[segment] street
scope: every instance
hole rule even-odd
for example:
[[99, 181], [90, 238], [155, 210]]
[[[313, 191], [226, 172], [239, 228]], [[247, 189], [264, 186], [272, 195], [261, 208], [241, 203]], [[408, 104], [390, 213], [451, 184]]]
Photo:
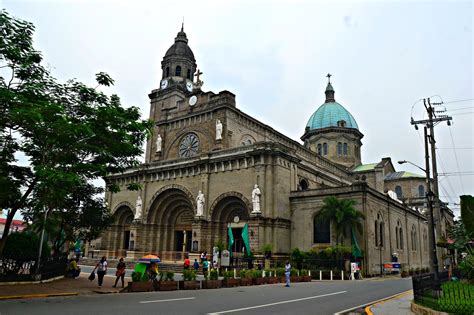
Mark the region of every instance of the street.
[[356, 281], [329, 281], [292, 284], [291, 288], [285, 288], [282, 284], [205, 290], [116, 294], [17, 300], [4, 301], [0, 302], [0, 315], [17, 314], [86, 314], [90, 313], [113, 314], [143, 314], [147, 313], [162, 314], [225, 314], [229, 313], [266, 314], [332, 314], [364, 304], [411, 289], [411, 280], [394, 278]]

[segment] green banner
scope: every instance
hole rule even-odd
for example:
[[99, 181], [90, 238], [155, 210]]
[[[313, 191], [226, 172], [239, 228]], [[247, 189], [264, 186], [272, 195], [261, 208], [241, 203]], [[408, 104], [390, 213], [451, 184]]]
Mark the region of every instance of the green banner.
[[248, 232], [248, 224], [246, 223], [242, 231], [242, 235], [243, 241], [244, 242], [247, 254], [248, 255], [252, 254], [251, 253], [249, 237]]
[[352, 247], [352, 255], [355, 257], [363, 257], [362, 251], [361, 250], [359, 246], [353, 229], [351, 229]]
[[231, 226], [230, 225], [229, 223], [228, 228], [228, 249], [230, 253], [230, 256], [232, 256], [232, 247], [234, 243], [234, 239]]

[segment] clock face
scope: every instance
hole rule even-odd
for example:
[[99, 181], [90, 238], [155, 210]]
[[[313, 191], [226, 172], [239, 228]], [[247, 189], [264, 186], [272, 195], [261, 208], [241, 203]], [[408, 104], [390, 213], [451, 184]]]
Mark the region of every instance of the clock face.
[[190, 92], [194, 91], [193, 90], [193, 83], [191, 81], [187, 81], [186, 86], [187, 90]]
[[166, 89], [168, 85], [168, 80], [164, 79], [161, 81], [161, 89]]
[[190, 133], [185, 136], [184, 137], [179, 145], [179, 156], [182, 157], [191, 157], [197, 155], [199, 150], [199, 139], [196, 134], [192, 133]]
[[189, 100], [189, 104], [190, 106], [194, 106], [197, 102], [197, 98], [194, 94]]

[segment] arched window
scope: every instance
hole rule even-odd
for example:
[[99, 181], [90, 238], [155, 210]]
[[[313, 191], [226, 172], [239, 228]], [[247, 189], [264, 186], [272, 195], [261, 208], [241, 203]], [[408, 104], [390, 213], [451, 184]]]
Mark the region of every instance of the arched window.
[[181, 76], [181, 66], [176, 66], [175, 72], [175, 76]]
[[396, 186], [395, 188], [395, 192], [397, 196], [397, 198], [401, 200], [403, 198], [402, 187], [400, 186]]
[[398, 229], [398, 225], [395, 230], [396, 238], [396, 247], [398, 250], [399, 246], [399, 238]]
[[318, 219], [315, 217], [313, 221], [313, 242], [316, 243], [330, 243], [330, 222], [327, 220], [322, 219]]
[[348, 147], [347, 143], [344, 143], [343, 146], [343, 153], [346, 157], [348, 154]]
[[384, 227], [383, 218], [381, 214], [379, 212], [377, 215], [377, 219], [375, 222], [375, 242], [376, 246], [381, 247], [385, 246], [384, 245]]
[[300, 184], [301, 190], [303, 190], [303, 191], [308, 189], [309, 185], [306, 179], [301, 179]]
[[320, 155], [322, 155], [322, 146], [323, 145], [319, 144], [317, 146], [317, 153]]
[[416, 251], [417, 247], [416, 244], [417, 246], [417, 235], [416, 228], [413, 224], [412, 228], [411, 235], [412, 250], [415, 251]]
[[402, 249], [403, 251], [404, 247], [404, 242], [403, 233], [403, 229], [401, 226], [399, 229], [400, 238], [399, 236], [400, 240], [400, 249]]
[[191, 69], [187, 69], [187, 79], [191, 80]]
[[379, 243], [378, 236], [379, 236], [379, 232], [378, 231], [379, 225], [377, 221], [374, 222], [375, 230], [375, 246], [377, 247]]
[[424, 229], [423, 234], [423, 247], [424, 251], [427, 251], [428, 250], [427, 243], [427, 233], [426, 229]]
[[379, 246], [382, 247], [384, 246], [384, 223], [385, 222], [381, 221], [379, 223], [379, 234], [380, 232], [379, 241]]
[[342, 143], [340, 142], [338, 142], [337, 147], [337, 153], [338, 155], [342, 155]]
[[418, 188], [418, 193], [419, 197], [425, 197], [425, 190], [423, 185], [419, 185]]
[[170, 73], [170, 68], [168, 67], [166, 67], [166, 76], [164, 77], [169, 77]]
[[399, 249], [403, 249], [403, 232], [400, 220], [398, 220], [397, 223], [396, 231], [397, 247]]
[[323, 143], [323, 154], [325, 157], [328, 153], [328, 147], [327, 143]]

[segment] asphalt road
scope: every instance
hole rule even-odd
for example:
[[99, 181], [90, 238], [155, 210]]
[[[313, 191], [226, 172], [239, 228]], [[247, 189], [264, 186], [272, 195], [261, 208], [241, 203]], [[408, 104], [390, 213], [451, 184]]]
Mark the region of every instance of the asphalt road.
[[0, 315], [19, 314], [137, 314], [223, 314], [231, 313], [244, 314], [332, 314], [402, 292], [411, 289], [411, 279], [385, 279], [379, 280], [345, 281], [329, 281], [292, 284], [291, 288], [285, 288], [282, 284], [274, 285], [256, 286], [206, 290], [116, 294], [21, 300], [0, 301]]

